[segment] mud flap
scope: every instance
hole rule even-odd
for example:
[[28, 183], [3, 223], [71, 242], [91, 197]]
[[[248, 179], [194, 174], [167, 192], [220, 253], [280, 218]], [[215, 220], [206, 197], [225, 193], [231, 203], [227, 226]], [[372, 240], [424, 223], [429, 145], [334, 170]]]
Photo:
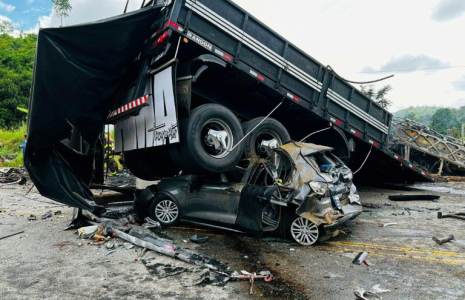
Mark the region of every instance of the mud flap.
[[[176, 62], [167, 68], [157, 73], [148, 81], [145, 93], [148, 97], [148, 106], [141, 109], [139, 115], [131, 117], [123, 121], [117, 123], [115, 131], [116, 149], [117, 152], [126, 152], [135, 150], [163, 146], [180, 142], [179, 138], [178, 117], [176, 103]], [[134, 99], [127, 99], [128, 102]]]
[[271, 198], [277, 187], [273, 186], [263, 187], [250, 185], [246, 185], [242, 190], [241, 195], [236, 222], [236, 228], [241, 231], [260, 237], [263, 235], [263, 211], [270, 202]]

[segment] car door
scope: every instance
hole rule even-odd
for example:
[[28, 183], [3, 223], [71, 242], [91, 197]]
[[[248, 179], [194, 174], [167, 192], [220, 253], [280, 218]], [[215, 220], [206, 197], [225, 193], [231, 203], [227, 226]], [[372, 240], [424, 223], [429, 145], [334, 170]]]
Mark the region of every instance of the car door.
[[187, 192], [188, 196], [186, 199], [184, 219], [199, 222], [231, 228], [233, 227], [236, 221], [240, 197], [240, 189], [241, 185], [226, 183], [209, 183], [207, 182], [193, 190]]

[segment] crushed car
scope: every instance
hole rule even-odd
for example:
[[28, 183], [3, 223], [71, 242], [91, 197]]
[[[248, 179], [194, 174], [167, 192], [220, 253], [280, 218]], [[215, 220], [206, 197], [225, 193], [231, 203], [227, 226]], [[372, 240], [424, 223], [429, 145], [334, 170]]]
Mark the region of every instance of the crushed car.
[[[332, 154], [333, 148], [307, 143], [290, 142], [272, 149], [268, 147], [269, 159], [259, 158], [248, 160], [235, 170], [216, 179], [195, 175], [187, 175], [163, 180], [141, 193], [135, 201], [136, 212], [142, 217], [148, 216], [166, 226], [175, 225], [182, 221], [194, 224], [241, 232], [261, 236], [267, 232], [272, 232], [290, 237], [300, 245], [312, 245], [324, 236], [337, 236], [340, 226], [354, 219], [363, 211], [357, 190], [352, 181], [353, 175], [351, 171], [339, 158]], [[238, 182], [230, 181], [238, 174], [242, 174], [242, 180]]]

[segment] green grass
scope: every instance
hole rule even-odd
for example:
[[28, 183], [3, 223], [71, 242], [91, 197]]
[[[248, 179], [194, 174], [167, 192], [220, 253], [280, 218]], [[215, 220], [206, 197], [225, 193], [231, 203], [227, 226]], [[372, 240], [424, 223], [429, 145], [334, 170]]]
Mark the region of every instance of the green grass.
[[27, 127], [25, 123], [19, 128], [10, 130], [0, 129], [0, 143], [4, 144], [0, 148], [0, 156], [4, 157], [8, 154], [16, 154], [18, 155], [14, 160], [10, 161], [5, 161], [0, 167], [19, 167], [23, 166], [23, 160], [22, 149], [17, 147], [24, 141], [24, 136], [27, 132]]

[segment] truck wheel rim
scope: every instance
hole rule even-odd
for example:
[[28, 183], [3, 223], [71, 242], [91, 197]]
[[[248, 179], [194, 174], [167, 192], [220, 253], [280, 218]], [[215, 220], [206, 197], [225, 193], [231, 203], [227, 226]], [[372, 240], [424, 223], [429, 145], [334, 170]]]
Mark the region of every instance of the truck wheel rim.
[[[231, 128], [225, 121], [218, 119], [209, 119], [204, 125], [201, 131], [201, 137], [205, 137], [203, 143], [203, 147], [209, 156], [217, 159], [221, 159], [228, 156], [233, 146], [234, 140]], [[216, 150], [212, 145], [208, 144], [207, 139], [208, 134], [210, 130], [220, 131], [224, 131], [227, 133], [226, 144], [226, 149]]]
[[176, 220], [178, 216], [179, 212], [177, 205], [172, 201], [170, 200], [164, 200], [157, 204], [157, 205], [155, 209], [155, 213], [158, 220], [163, 222], [166, 223], [170, 223]]
[[260, 133], [257, 137], [255, 143], [255, 147], [257, 154], [260, 158], [269, 158], [269, 156], [267, 152], [262, 146], [262, 142], [265, 141], [272, 140], [276, 140], [279, 146], [281, 146], [282, 142], [279, 136], [273, 132], [268, 132], [264, 133]]
[[312, 222], [299, 216], [292, 224], [291, 227], [291, 233], [294, 240], [303, 245], [313, 245], [318, 239], [319, 235], [319, 231], [317, 226]]

